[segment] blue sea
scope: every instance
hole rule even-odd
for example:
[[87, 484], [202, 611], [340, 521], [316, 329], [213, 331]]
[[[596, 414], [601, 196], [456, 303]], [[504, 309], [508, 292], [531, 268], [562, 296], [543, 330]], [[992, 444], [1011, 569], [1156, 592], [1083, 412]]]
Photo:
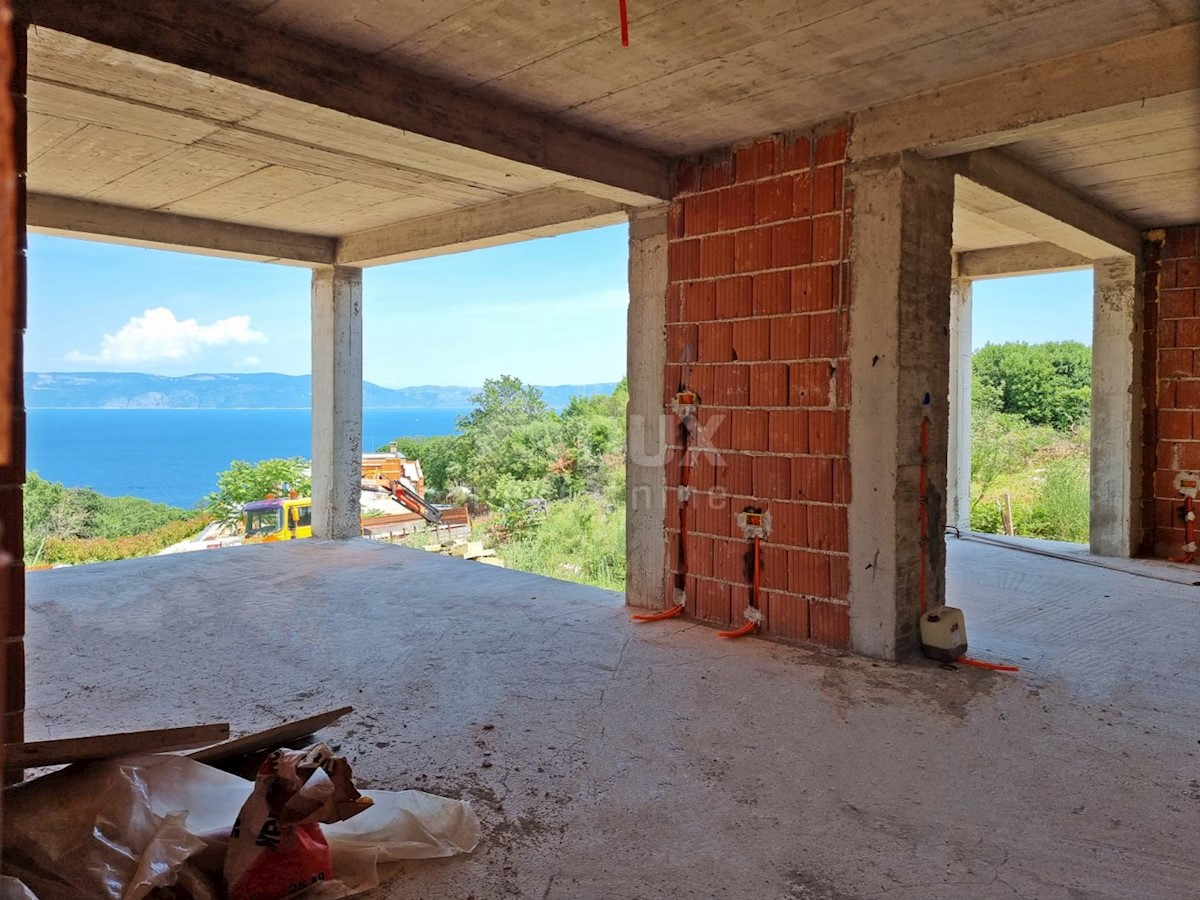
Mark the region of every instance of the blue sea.
[[[215, 488], [216, 476], [234, 460], [257, 461], [276, 457], [299, 456], [311, 459], [311, 415], [309, 409], [225, 410], [29, 409], [28, 414], [28, 469], [37, 471], [43, 478], [73, 487], [89, 487], [109, 496], [135, 496], [190, 509]], [[470, 411], [461, 409], [364, 409], [363, 447], [370, 452], [399, 437], [453, 434], [456, 418]]]

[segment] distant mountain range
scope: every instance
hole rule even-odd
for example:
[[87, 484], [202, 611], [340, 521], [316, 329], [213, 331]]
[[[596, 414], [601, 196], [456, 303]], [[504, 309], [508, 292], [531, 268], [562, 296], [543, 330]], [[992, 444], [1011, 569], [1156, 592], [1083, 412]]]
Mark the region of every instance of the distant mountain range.
[[[178, 377], [169, 377], [135, 373], [25, 373], [25, 398], [27, 408], [161, 409], [306, 408], [311, 407], [311, 376], [291, 376], [268, 373], [242, 374], [200, 374]], [[364, 408], [470, 408], [469, 398], [480, 388], [457, 386], [420, 386], [392, 389], [364, 381]], [[572, 397], [608, 393], [614, 389], [614, 383], [575, 385], [538, 386], [547, 404], [556, 408], [565, 407]]]

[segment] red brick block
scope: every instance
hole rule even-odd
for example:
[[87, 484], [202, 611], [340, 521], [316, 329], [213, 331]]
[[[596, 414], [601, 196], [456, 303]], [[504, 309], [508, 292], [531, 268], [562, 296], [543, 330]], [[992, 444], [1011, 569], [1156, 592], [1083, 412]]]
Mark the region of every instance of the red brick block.
[[[854, 218], [851, 211], [847, 210], [843, 216], [843, 224], [842, 245], [844, 249], [844, 258], [849, 258], [850, 254], [850, 249], [853, 245], [853, 228]], [[846, 286], [844, 296], [850, 296], [849, 291], [849, 270], [847, 267], [846, 272]]]
[[815, 155], [815, 165], [820, 166], [841, 161], [846, 158], [846, 151], [848, 140], [848, 129], [842, 125], [825, 134], [820, 136], [816, 140]]
[[1179, 288], [1193, 288], [1200, 287], [1200, 258], [1193, 257], [1176, 261], [1177, 270], [1176, 279]]
[[810, 638], [813, 642], [838, 649], [849, 649], [850, 638], [849, 617], [849, 610], [847, 606], [820, 602], [812, 599], [809, 604]]
[[728, 582], [739, 584], [749, 582], [749, 562], [748, 558], [749, 546], [735, 533], [735, 538], [715, 541], [713, 563], [713, 577]]
[[1181, 409], [1200, 410], [1200, 381], [1186, 380], [1173, 383], [1174, 393], [1174, 403], [1160, 401], [1162, 406], [1167, 407], [1173, 406]]
[[830, 556], [829, 564], [830, 568], [830, 585], [829, 596], [834, 599], [847, 600], [849, 595], [849, 557], [844, 555]]
[[721, 190], [717, 195], [719, 199], [718, 226], [722, 231], [745, 227], [755, 224], [755, 185], [740, 184]]
[[686, 387], [698, 394], [701, 403], [715, 403], [715, 394], [716, 366], [708, 365], [696, 365], [691, 367], [687, 378]]
[[1161, 377], [1190, 377], [1193, 373], [1193, 350], [1168, 349], [1159, 352], [1159, 371]]
[[734, 236], [730, 234], [712, 234], [696, 240], [699, 245], [698, 255], [696, 261], [696, 277], [714, 277], [729, 274], [733, 272], [735, 244]]
[[812, 221], [813, 230], [812, 243], [812, 261], [817, 262], [826, 262], [840, 260], [842, 255], [841, 238], [842, 215], [839, 213], [816, 217]]
[[751, 405], [761, 407], [774, 407], [787, 405], [789, 401], [789, 373], [787, 364], [775, 363], [765, 363], [750, 367], [749, 380], [749, 401]]
[[674, 171], [674, 190], [676, 195], [689, 194], [698, 187], [698, 174], [696, 168], [690, 160], [682, 160], [676, 164]]
[[723, 321], [701, 323], [698, 327], [698, 348], [699, 354], [697, 358], [700, 362], [713, 363], [729, 362], [733, 360], [732, 351], [732, 340], [733, 328], [732, 323]]
[[672, 240], [682, 238], [685, 233], [685, 202], [681, 200], [677, 199], [670, 204], [668, 211], [668, 238]]
[[764, 599], [764, 632], [780, 639], [788, 640], [805, 641], [809, 639], [808, 622], [808, 601], [803, 598], [776, 592], [766, 592]]
[[690, 237], [708, 234], [718, 230], [718, 192], [708, 192], [683, 198], [682, 205], [684, 212], [684, 234]]
[[733, 409], [731, 415], [732, 420], [731, 449], [737, 450], [758, 451], [767, 450], [768, 430], [768, 411], [756, 409]]
[[766, 544], [761, 547], [760, 570], [760, 586], [764, 591], [787, 591], [789, 582], [789, 553], [786, 547]]
[[837, 336], [838, 315], [834, 312], [809, 315], [809, 332], [808, 357], [813, 359], [834, 358], [838, 356], [838, 343]]
[[682, 281], [698, 277], [700, 272], [700, 240], [683, 240], [668, 243], [668, 281]]
[[676, 324], [667, 326], [667, 356], [668, 362], [688, 362], [696, 359], [698, 340], [698, 326], [691, 324]]
[[848, 538], [847, 512], [845, 507], [820, 504], [808, 505], [808, 530], [809, 546], [815, 549], [843, 552], [847, 552]]
[[834, 496], [834, 461], [826, 457], [797, 457], [792, 460], [792, 478], [793, 498], [810, 502], [828, 503], [832, 501]]
[[[1157, 282], [1158, 287], [1162, 289], [1169, 289], [1178, 287], [1178, 260], [1163, 260], [1160, 265], [1160, 275]], [[1154, 279], [1148, 276], [1144, 281], [1149, 290], [1153, 290]], [[1149, 292], [1146, 296], [1150, 296]]]
[[669, 364], [664, 367], [663, 392], [663, 400], [664, 404], [669, 403], [677, 391], [682, 390], [683, 368], [681, 365], [673, 364]]
[[1164, 290], [1160, 293], [1158, 310], [1160, 322], [1165, 319], [1175, 319], [1190, 318], [1196, 315], [1195, 300], [1195, 293], [1193, 289], [1184, 288], [1182, 289]]
[[806, 136], [792, 138], [784, 138], [782, 152], [782, 171], [787, 172], [810, 168], [812, 158], [811, 147], [811, 139]]
[[724, 365], [715, 367], [714, 374], [714, 386], [712, 402], [725, 406], [746, 406], [749, 402], [749, 367], [742, 365]]
[[753, 276], [737, 276], [728, 278], [721, 278], [715, 282], [716, 298], [716, 317], [722, 319], [727, 319], [747, 317], [752, 314], [752, 292]]
[[713, 573], [714, 548], [717, 542], [713, 538], [706, 535], [693, 533], [688, 535], [686, 561], [688, 573], [696, 576], [711, 577]]
[[746, 361], [768, 360], [770, 348], [770, 320], [763, 318], [739, 319], [733, 322], [733, 352], [735, 360]]
[[712, 320], [716, 318], [715, 294], [715, 283], [710, 281], [698, 281], [681, 284], [682, 304], [682, 320], [689, 322], [695, 322]]
[[815, 170], [813, 181], [813, 213], [818, 214], [835, 212], [842, 210], [842, 184], [843, 170], [841, 166], [830, 166]]
[[828, 407], [831, 399], [831, 377], [834, 370], [828, 361], [804, 362], [791, 364], [789, 405], [801, 407]]
[[761, 224], [789, 219], [793, 216], [793, 179], [789, 177], [780, 177], [759, 182], [754, 185], [754, 211], [756, 220]]
[[1174, 321], [1176, 328], [1176, 335], [1175, 346], [1182, 348], [1189, 348], [1194, 349], [1200, 346], [1200, 319], [1193, 318]]
[[720, 407], [702, 407], [697, 414], [698, 430], [689, 437], [690, 446], [701, 450], [716, 449], [720, 450], [732, 448], [731, 441], [732, 428], [730, 410]]
[[696, 617], [702, 620], [724, 624], [728, 624], [730, 620], [729, 599], [728, 586], [724, 583], [706, 579], [698, 579], [696, 585]]
[[809, 451], [815, 455], [844, 456], [848, 450], [848, 413], [844, 410], [830, 410], [814, 409], [809, 412]]
[[809, 358], [809, 322], [812, 317], [805, 315], [792, 315], [770, 319], [770, 359], [777, 361], [797, 360]]
[[829, 555], [805, 550], [798, 550], [791, 553], [790, 567], [791, 575], [789, 582], [791, 592], [811, 597], [829, 597]]
[[775, 225], [772, 231], [772, 258], [774, 266], [778, 268], [791, 267], [808, 264], [812, 258], [812, 236], [810, 220], [804, 219]]
[[[1155, 406], [1165, 408], [1187, 408], [1185, 405], [1176, 401], [1176, 385], [1184, 383], [1171, 380], [1167, 380], [1158, 383], [1156, 391], [1152, 386], [1148, 392], [1148, 408], [1152, 410]], [[1156, 363], [1151, 361], [1147, 358], [1144, 362], [1143, 371], [1149, 370], [1149, 375], [1145, 376], [1148, 384], [1152, 385], [1157, 376], [1157, 368]]]
[[812, 216], [812, 202], [813, 176], [811, 171], [802, 171], [795, 175], [793, 181], [793, 215], [799, 218]]
[[[849, 408], [851, 401], [851, 371], [848, 358], [843, 357], [837, 361], [837, 371], [835, 379], [836, 389], [836, 396], [835, 401], [837, 406], [843, 408]], [[842, 334], [846, 334], [847, 329], [842, 331]]]
[[1158, 435], [1160, 439], [1169, 440], [1191, 440], [1193, 436], [1192, 418], [1193, 412], [1181, 410], [1160, 410], [1158, 414]]
[[1184, 320], [1176, 320], [1172, 319], [1163, 321], [1157, 324], [1156, 331], [1157, 340], [1159, 349], [1169, 349], [1177, 346], [1177, 326], [1179, 322]]
[[763, 499], [776, 499], [783, 500], [790, 499], [791, 493], [792, 458], [783, 456], [757, 456], [752, 459], [753, 495]]
[[731, 158], [709, 161], [700, 168], [698, 178], [698, 190], [703, 191], [717, 190], [733, 183], [734, 169]]
[[730, 498], [753, 497], [752, 484], [752, 457], [741, 453], [726, 452], [721, 455], [721, 479], [720, 486], [725, 495], [726, 509], [734, 501]]
[[769, 414], [769, 436], [767, 444], [764, 448], [774, 453], [789, 453], [798, 454], [807, 453], [809, 445], [808, 424], [808, 413], [804, 410], [787, 409], [789, 410], [772, 410]]
[[757, 316], [781, 314], [791, 312], [791, 292], [792, 280], [789, 272], [773, 271], [752, 276], [752, 312]]
[[833, 502], [839, 504], [849, 504], [851, 500], [851, 484], [849, 460], [844, 458], [833, 459]]
[[735, 177], [738, 182], [752, 181], [778, 174], [782, 163], [782, 150], [779, 140], [775, 138], [769, 138], [734, 150]]
[[1200, 225], [1192, 225], [1167, 229], [1162, 255], [1164, 259], [1192, 258], [1200, 254]]
[[740, 273], [747, 273], [765, 270], [771, 268], [772, 258], [772, 228], [755, 228], [736, 232], [733, 236], [734, 240], [734, 260], [733, 271]]
[[768, 506], [771, 517], [771, 530], [769, 536], [771, 542], [793, 547], [806, 547], [808, 542], [807, 529], [807, 515], [805, 506], [797, 503], [773, 503]]

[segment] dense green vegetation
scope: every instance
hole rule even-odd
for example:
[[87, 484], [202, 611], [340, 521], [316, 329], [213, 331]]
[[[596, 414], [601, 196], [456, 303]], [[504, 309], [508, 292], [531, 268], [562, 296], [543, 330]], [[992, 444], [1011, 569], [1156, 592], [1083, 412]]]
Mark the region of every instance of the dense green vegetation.
[[459, 435], [427, 438], [400, 438], [395, 442], [402, 453], [421, 460], [430, 500], [468, 504], [476, 514], [484, 514], [486, 537], [511, 567], [621, 590], [624, 583], [625, 408], [628, 400], [627, 382], [621, 381], [611, 394], [574, 398], [560, 413], [548, 407], [538, 390], [509, 375], [486, 382], [482, 390], [471, 398], [474, 410], [458, 420]]
[[244, 503], [263, 499], [269, 495], [289, 491], [296, 491], [301, 496], [309, 496], [311, 492], [311, 478], [308, 461], [298, 457], [270, 459], [256, 463], [237, 460], [230, 463], [230, 468], [218, 474], [216, 491], [208, 496], [206, 509], [211, 519], [232, 522], [239, 519]]
[[985, 346], [974, 354], [972, 373], [972, 529], [981, 532], [1004, 533], [1000, 504], [1005, 493], [1011, 497], [1014, 531], [1017, 535], [1086, 543], [1088, 536], [1091, 348], [1077, 342], [1050, 342], [1041, 344], [1010, 343]]
[[[27, 477], [24, 496], [24, 520], [25, 562], [30, 565], [71, 561], [66, 558], [74, 555], [68, 548], [73, 541], [90, 541], [98, 549], [101, 542], [124, 542], [130, 544], [132, 538], [177, 531], [180, 523], [196, 519], [196, 512], [131, 497], [108, 497], [86, 488], [68, 488], [57, 482], [49, 482], [32, 471]], [[138, 546], [156, 544], [156, 538], [135, 542]], [[175, 538], [147, 552], [154, 552], [182, 538]]]

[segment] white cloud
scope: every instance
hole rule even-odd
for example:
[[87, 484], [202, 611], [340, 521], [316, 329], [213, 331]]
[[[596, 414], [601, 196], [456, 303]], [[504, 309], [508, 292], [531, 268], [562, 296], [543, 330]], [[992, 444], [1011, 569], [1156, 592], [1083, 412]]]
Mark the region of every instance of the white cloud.
[[243, 359], [242, 363], [246, 366], [256, 366], [261, 365], [261, 359], [256, 356], [248, 356]]
[[152, 362], [186, 362], [211, 349], [234, 345], [262, 344], [267, 342], [265, 334], [252, 328], [250, 316], [232, 316], [204, 326], [192, 318], [179, 320], [169, 308], [157, 307], [132, 318], [114, 334], [105, 334], [102, 338], [99, 352], [93, 355], [71, 350], [66, 357], [70, 362], [109, 365], [122, 365]]

